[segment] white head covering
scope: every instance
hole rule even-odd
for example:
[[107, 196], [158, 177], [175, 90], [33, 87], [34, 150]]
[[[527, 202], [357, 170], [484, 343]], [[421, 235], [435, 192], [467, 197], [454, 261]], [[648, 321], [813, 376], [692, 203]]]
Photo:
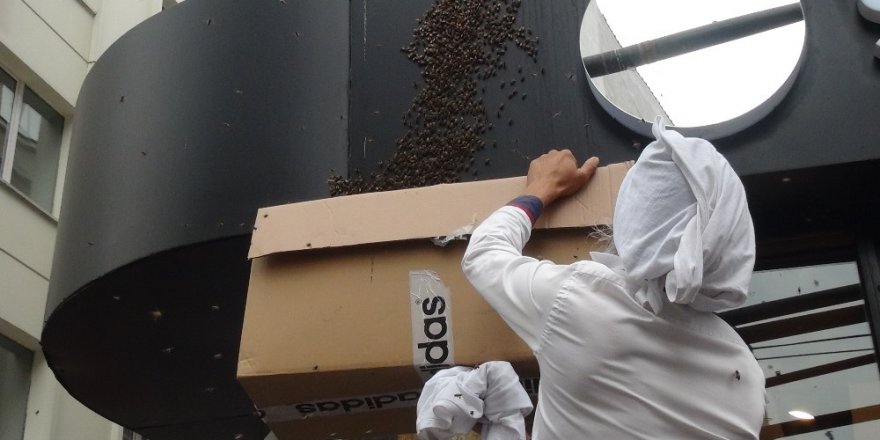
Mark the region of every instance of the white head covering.
[[642, 286], [636, 296], [641, 299], [657, 314], [662, 309], [663, 293], [670, 302], [689, 305], [699, 311], [716, 311], [742, 304], [746, 299], [755, 259], [755, 243], [753, 226], [742, 183], [723, 156], [708, 141], [697, 138], [686, 138], [674, 131], [666, 130], [659, 117], [652, 127], [657, 140], [647, 146], [622, 183], [613, 219], [613, 240], [629, 279]]

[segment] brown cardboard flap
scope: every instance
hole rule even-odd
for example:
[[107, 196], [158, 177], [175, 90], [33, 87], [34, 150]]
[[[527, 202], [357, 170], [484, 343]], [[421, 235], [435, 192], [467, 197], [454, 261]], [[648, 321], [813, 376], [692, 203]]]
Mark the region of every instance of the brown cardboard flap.
[[[258, 211], [249, 254], [250, 259], [283, 252], [435, 237], [467, 233], [496, 209], [524, 191], [526, 177], [499, 179], [349, 196], [263, 208]], [[536, 228], [553, 228], [576, 227], [610, 224], [619, 187], [632, 162], [627, 162], [600, 167], [586, 188], [547, 209], [537, 224]]]

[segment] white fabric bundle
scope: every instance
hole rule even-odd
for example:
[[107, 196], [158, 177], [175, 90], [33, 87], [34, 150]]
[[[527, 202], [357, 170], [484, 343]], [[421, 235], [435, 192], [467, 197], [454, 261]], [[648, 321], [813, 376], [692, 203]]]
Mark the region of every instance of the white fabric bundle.
[[478, 421], [483, 423], [482, 438], [488, 440], [526, 440], [524, 416], [530, 413], [533, 407], [531, 401], [510, 364], [506, 362], [488, 362], [473, 369], [466, 367], [455, 367], [439, 371], [425, 384], [417, 405], [417, 433], [419, 438], [425, 440], [447, 440], [455, 435], [469, 432]]
[[642, 286], [635, 296], [655, 313], [660, 313], [665, 295], [669, 302], [688, 305], [699, 311], [716, 311], [742, 304], [746, 299], [755, 259], [754, 230], [742, 183], [723, 156], [708, 141], [697, 138], [685, 138], [681, 134], [665, 129], [659, 117], [652, 127], [657, 140], [647, 146], [622, 183], [614, 214], [613, 239], [628, 279]]

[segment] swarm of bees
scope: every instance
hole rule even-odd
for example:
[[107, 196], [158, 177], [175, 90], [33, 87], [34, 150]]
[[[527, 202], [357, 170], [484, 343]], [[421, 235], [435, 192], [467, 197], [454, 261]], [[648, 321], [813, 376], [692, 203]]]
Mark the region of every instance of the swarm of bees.
[[[396, 150], [391, 158], [380, 163], [377, 171], [366, 177], [356, 173], [348, 178], [333, 175], [329, 182], [332, 196], [390, 190], [457, 182], [462, 174], [470, 172], [476, 179], [477, 172], [474, 168], [474, 154], [485, 147], [484, 133], [493, 129], [484, 102], [487, 81], [508, 70], [505, 55], [511, 43], [537, 63], [538, 38], [532, 36], [532, 31], [516, 24], [522, 0], [437, 0], [422, 18], [418, 20], [410, 43], [401, 49], [405, 56], [420, 67], [423, 85], [414, 82], [413, 87], [417, 92], [410, 107], [400, 119], [406, 132], [396, 140]], [[514, 70], [518, 79], [501, 81], [501, 88], [508, 87], [507, 99], [517, 97], [515, 85], [525, 81], [521, 66]], [[500, 118], [505, 107], [502, 103], [494, 113]], [[506, 125], [513, 125], [512, 118]]]

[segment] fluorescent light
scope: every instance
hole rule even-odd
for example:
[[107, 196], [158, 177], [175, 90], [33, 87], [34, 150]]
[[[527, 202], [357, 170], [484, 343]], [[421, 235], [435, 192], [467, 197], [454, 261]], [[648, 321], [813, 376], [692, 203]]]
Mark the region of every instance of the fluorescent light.
[[814, 416], [807, 412], [800, 410], [793, 410], [788, 412], [790, 415], [798, 419], [803, 420], [813, 420]]

